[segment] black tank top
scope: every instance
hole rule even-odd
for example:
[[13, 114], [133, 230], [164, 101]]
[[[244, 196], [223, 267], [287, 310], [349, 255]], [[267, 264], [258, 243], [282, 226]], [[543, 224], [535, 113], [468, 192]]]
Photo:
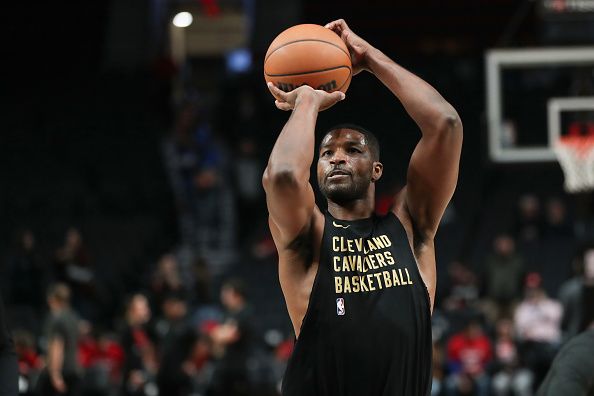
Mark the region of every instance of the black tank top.
[[326, 213], [319, 265], [308, 307], [294, 351], [289, 361], [282, 385], [282, 396], [424, 396], [430, 393], [432, 357], [431, 322], [428, 292], [421, 277], [403, 226], [394, 214], [352, 221], [338, 220]]

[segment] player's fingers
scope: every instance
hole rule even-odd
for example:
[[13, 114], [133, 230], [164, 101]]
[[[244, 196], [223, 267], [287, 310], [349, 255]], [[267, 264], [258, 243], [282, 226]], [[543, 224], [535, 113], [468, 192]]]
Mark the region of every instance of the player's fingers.
[[325, 27], [327, 27], [327, 28], [331, 26], [340, 25], [346, 25], [346, 21], [345, 23], [344, 19], [339, 19], [332, 21], [326, 24]]
[[334, 25], [334, 27], [336, 27], [342, 30], [344, 29], [348, 29], [348, 26], [345, 20], [343, 19], [339, 19], [331, 23], [335, 24]]
[[339, 35], [342, 28], [342, 27], [339, 20], [335, 20], [325, 25], [325, 27], [336, 32]]
[[338, 101], [344, 100], [346, 96], [344, 92], [340, 91], [335, 91], [329, 94], [331, 96], [333, 100]]
[[276, 97], [286, 101], [287, 95], [286, 93], [275, 86], [272, 82], [268, 82], [267, 85], [272, 95]]

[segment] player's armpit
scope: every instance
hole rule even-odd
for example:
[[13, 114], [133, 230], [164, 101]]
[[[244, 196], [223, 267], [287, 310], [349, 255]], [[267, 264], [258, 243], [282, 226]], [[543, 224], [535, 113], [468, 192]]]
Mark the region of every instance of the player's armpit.
[[409, 165], [407, 176], [407, 188], [405, 203], [413, 221], [416, 230], [426, 237], [430, 238], [434, 236], [444, 212], [455, 190], [457, 182], [462, 144], [462, 123], [455, 112], [450, 116], [446, 116], [439, 128], [429, 133], [424, 132], [412, 155]]
[[275, 240], [285, 246], [276, 246], [280, 248], [285, 248], [298, 236], [308, 231], [311, 225], [315, 207], [315, 198], [311, 184], [307, 181], [300, 180], [288, 170], [278, 171], [267, 168], [263, 177], [263, 184], [266, 194], [266, 199], [271, 221], [274, 223], [277, 233]]

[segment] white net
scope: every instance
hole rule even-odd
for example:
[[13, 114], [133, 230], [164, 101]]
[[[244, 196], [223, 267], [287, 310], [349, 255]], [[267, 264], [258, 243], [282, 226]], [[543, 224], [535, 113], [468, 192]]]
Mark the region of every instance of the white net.
[[554, 146], [554, 150], [565, 176], [565, 180], [564, 187], [567, 192], [572, 193], [586, 192], [594, 190], [594, 136], [577, 136], [567, 137], [561, 137]]

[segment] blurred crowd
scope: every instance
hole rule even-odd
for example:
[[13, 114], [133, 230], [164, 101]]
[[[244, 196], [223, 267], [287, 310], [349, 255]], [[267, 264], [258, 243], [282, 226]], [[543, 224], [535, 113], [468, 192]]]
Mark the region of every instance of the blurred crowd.
[[[1, 284], [19, 360], [21, 395], [172, 396], [190, 396], [277, 395], [282, 374], [293, 345], [290, 330], [263, 328], [249, 294], [256, 287], [237, 276], [237, 268], [257, 260], [274, 259], [274, 249], [267, 231], [265, 204], [261, 187], [262, 159], [254, 139], [248, 134], [233, 140], [216, 132], [211, 106], [199, 95], [189, 94], [178, 109], [161, 141], [161, 158], [174, 200], [178, 227], [174, 247], [140, 266], [123, 269], [101, 268], [79, 226], [66, 229], [60, 246], [48, 246], [52, 241], [39, 241], [32, 229], [19, 230], [13, 249], [0, 264]], [[253, 111], [247, 97], [235, 122], [248, 123]]]
[[[557, 353], [564, 344], [578, 334], [594, 327], [594, 244], [580, 234], [580, 224], [571, 219], [563, 201], [558, 198], [550, 198], [542, 210], [540, 197], [529, 193], [518, 200], [518, 210], [503, 232], [495, 233], [490, 250], [476, 268], [456, 260], [447, 267], [447, 288], [437, 300], [433, 320], [434, 350], [434, 374], [432, 395], [455, 396], [475, 395], [480, 396], [525, 396], [534, 395], [544, 379]], [[556, 251], [564, 250], [576, 253], [543, 259], [541, 252], [553, 244]], [[546, 265], [555, 266], [558, 274], [565, 274], [572, 271], [572, 276], [549, 279], [546, 286], [545, 276], [551, 277]]]
[[223, 278], [215, 296], [212, 292], [209, 271], [202, 259], [195, 262], [190, 275], [182, 273], [177, 255], [172, 253], [163, 254], [148, 274], [138, 274], [145, 284], [138, 290], [129, 292], [112, 307], [103, 305], [107, 300], [97, 277], [102, 268], [96, 268], [79, 230], [72, 228], [66, 232], [63, 246], [56, 249], [53, 257], [43, 257], [38, 252], [35, 236], [29, 229], [22, 233], [18, 245], [7, 260], [3, 283], [19, 364], [19, 388], [22, 395], [147, 395], [274, 395], [289, 353], [278, 337], [275, 343], [266, 343], [257, 328], [246, 285], [240, 278]]

